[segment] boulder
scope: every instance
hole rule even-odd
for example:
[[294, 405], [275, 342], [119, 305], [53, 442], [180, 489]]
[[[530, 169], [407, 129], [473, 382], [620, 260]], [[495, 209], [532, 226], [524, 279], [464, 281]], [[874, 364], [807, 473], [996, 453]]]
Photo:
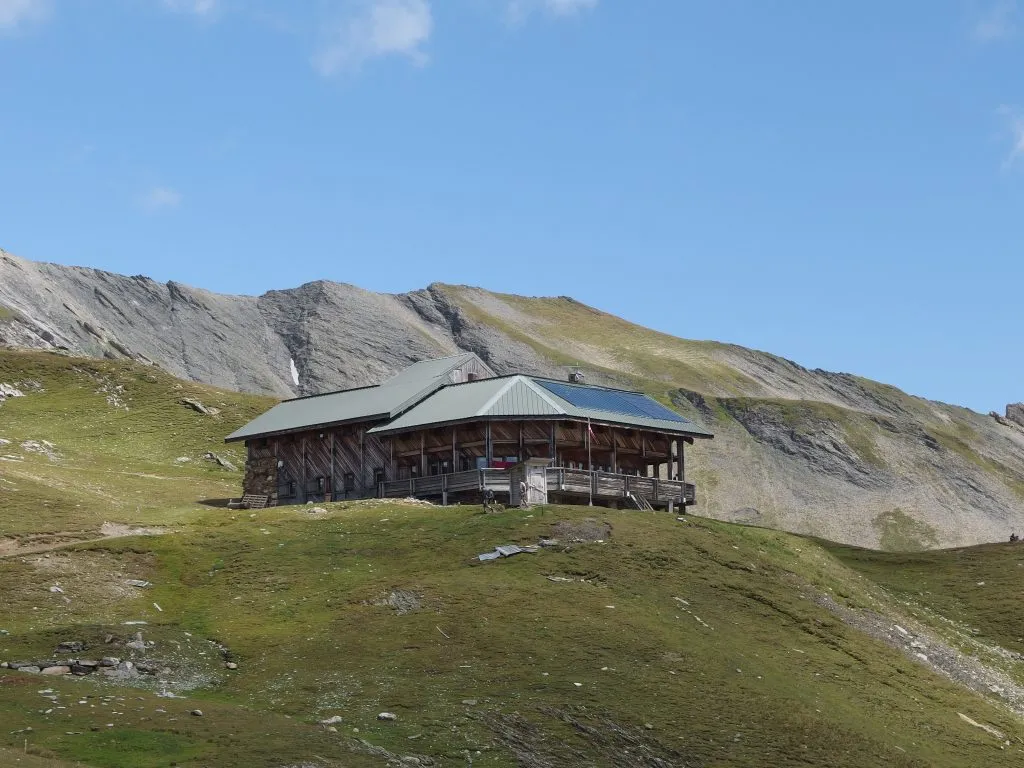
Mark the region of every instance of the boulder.
[[388, 712], [382, 712], [378, 714], [377, 719], [379, 721], [385, 721], [392, 722], [397, 721], [398, 717], [396, 714]]
[[86, 649], [85, 643], [81, 641], [76, 640], [72, 641], [64, 641], [59, 643], [55, 649], [54, 653], [59, 655], [64, 654], [70, 654], [79, 653]]
[[204, 459], [213, 463], [229, 471], [234, 472], [239, 470], [232, 463], [215, 453], [211, 452], [204, 453]]
[[57, 676], [69, 674], [72, 670], [71, 667], [64, 665], [58, 665], [46, 667], [41, 670], [41, 674]]
[[191, 398], [182, 398], [180, 403], [203, 415], [211, 416], [215, 416], [220, 413], [219, 409], [206, 406], [198, 400]]

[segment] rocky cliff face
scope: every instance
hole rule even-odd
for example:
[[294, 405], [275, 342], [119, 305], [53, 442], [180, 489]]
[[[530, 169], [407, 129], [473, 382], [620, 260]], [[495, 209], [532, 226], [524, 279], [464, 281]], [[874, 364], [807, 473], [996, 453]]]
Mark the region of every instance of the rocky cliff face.
[[1012, 530], [1024, 532], [1024, 408], [1011, 406], [999, 420], [961, 408], [912, 397], [894, 388], [851, 375], [809, 370], [773, 355], [730, 345], [683, 340], [647, 330], [565, 298], [535, 299], [495, 294], [475, 288], [436, 285], [404, 295], [377, 294], [347, 285], [323, 281], [254, 297], [221, 295], [175, 283], [31, 262], [0, 251], [0, 345], [58, 349], [91, 356], [124, 357], [160, 366], [178, 376], [228, 388], [287, 397], [373, 383], [415, 360], [467, 350], [475, 351], [498, 372], [525, 371], [562, 377], [571, 363], [582, 362], [591, 381], [643, 388], [707, 424], [717, 439], [694, 446], [688, 453], [699, 496], [698, 513], [752, 522], [869, 546], [953, 545], [1005, 539]]
[[1010, 422], [1017, 425], [1017, 426], [1024, 427], [1024, 403], [1017, 403], [1008, 405], [1007, 405], [1005, 413], [1005, 419]]

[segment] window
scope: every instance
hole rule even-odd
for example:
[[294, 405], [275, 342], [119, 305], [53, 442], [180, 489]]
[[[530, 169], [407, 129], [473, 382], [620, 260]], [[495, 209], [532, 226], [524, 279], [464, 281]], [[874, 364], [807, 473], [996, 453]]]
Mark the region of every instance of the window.
[[373, 470], [374, 484], [375, 487], [378, 487], [381, 483], [385, 482], [385, 472], [384, 468], [377, 467]]
[[354, 473], [345, 473], [343, 480], [344, 484], [344, 491], [347, 493], [355, 490], [355, 477]]

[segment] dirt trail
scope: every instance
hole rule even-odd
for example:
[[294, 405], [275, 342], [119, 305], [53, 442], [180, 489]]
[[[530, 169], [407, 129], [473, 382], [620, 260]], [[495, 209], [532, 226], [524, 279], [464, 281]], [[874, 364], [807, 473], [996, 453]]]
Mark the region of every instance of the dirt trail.
[[75, 531], [67, 531], [39, 534], [31, 534], [10, 538], [0, 538], [0, 559], [10, 557], [47, 552], [78, 544], [97, 542], [113, 538], [132, 536], [146, 536], [159, 535], [169, 532], [168, 528], [131, 526], [123, 523], [104, 522], [99, 530], [92, 529]]

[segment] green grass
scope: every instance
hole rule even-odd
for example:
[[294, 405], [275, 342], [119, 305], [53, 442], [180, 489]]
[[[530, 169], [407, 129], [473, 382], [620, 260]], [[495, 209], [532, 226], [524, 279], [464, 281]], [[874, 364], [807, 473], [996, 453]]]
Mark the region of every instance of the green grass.
[[826, 544], [829, 551], [842, 562], [905, 600], [975, 631], [979, 637], [1018, 653], [1024, 653], [1024, 623], [1022, 619], [1024, 603], [1024, 544], [1005, 543], [934, 551], [884, 553], [833, 544]]
[[[236, 496], [240, 493], [240, 474], [226, 471], [202, 458], [207, 450], [218, 453], [242, 468], [245, 450], [238, 445], [224, 446], [223, 436], [267, 408], [272, 400], [179, 381], [161, 370], [132, 363], [73, 358], [47, 353], [0, 350], [0, 382], [39, 382], [42, 392], [24, 385], [25, 397], [10, 399], [0, 407], [0, 437], [12, 442], [0, 446], [0, 456], [13, 456], [21, 461], [0, 461], [0, 491], [5, 495], [0, 510], [0, 535], [93, 528], [105, 521], [169, 523], [185, 520], [200, 509], [198, 500]], [[55, 460], [20, 448], [28, 440], [52, 442], [59, 457]], [[179, 402], [189, 396], [221, 410], [217, 417], [202, 416]]]
[[[40, 382], [0, 407], [0, 455], [18, 459], [0, 462], [0, 534], [38, 543], [92, 537], [103, 520], [175, 527], [173, 534], [76, 544], [61, 552], [0, 558], [0, 660], [47, 657], [63, 639], [81, 639], [99, 656], [140, 628], [156, 646], [147, 654], [167, 661], [183, 699], [158, 698], [155, 678], [126, 689], [97, 679], [50, 679], [0, 670], [0, 760], [28, 766], [189, 766], [383, 765], [382, 758], [354, 751], [360, 738], [398, 755], [423, 754], [445, 765], [517, 765], [512, 737], [547, 765], [617, 765], [639, 752], [668, 763], [708, 766], [946, 766], [1024, 763], [1020, 720], [849, 627], [807, 597], [812, 589], [876, 613], [911, 610], [941, 631], [945, 617], [976, 630], [977, 637], [1024, 653], [1017, 613], [1024, 548], [1000, 547], [883, 555], [760, 529], [664, 515], [557, 507], [484, 516], [471, 507], [442, 508], [370, 502], [327, 505], [329, 515], [313, 517], [303, 507], [236, 513], [199, 504], [204, 499], [238, 496], [241, 477], [200, 459], [210, 449], [242, 466], [241, 448], [223, 445], [222, 437], [272, 402], [176, 380], [158, 369], [127, 363], [0, 351], [0, 382]], [[868, 463], [878, 459], [870, 426], [841, 409], [821, 404], [708, 398], [708, 407], [724, 421], [738, 407], [770, 409], [772, 418], [798, 431], [839, 423], [849, 446]], [[610, 538], [480, 565], [474, 557], [500, 543], [535, 543], [557, 521], [580, 521], [595, 513], [613, 526]], [[877, 520], [884, 546], [907, 549], [932, 543], [930, 531], [897, 510]], [[422, 596], [422, 608], [401, 616], [382, 602], [399, 588]], [[1010, 734], [1009, 748], [961, 720], [958, 712]], [[634, 380], [664, 400], [668, 385], [642, 367]], [[51, 441], [59, 455], [54, 461], [20, 447], [25, 440]], [[179, 402], [189, 396], [222, 410], [217, 418], [201, 416]], [[554, 299], [544, 310], [553, 323], [576, 308]], [[226, 645], [240, 669], [229, 672], [210, 640]], [[335, 713], [344, 718], [336, 733], [315, 724]], [[126, 589], [125, 578], [148, 579], [150, 590]], [[57, 691], [61, 710], [39, 695], [46, 687]], [[610, 331], [599, 316], [583, 337]], [[375, 719], [382, 710], [399, 714], [393, 725]], [[711, 369], [699, 364], [689, 374], [695, 383]], [[715, 475], [699, 477], [712, 490]]]
[[[529, 724], [559, 766], [614, 759], [608, 746], [565, 720], [575, 718], [595, 728], [607, 720], [641, 735], [654, 754], [684, 756], [696, 764], [729, 766], [880, 765], [981, 765], [1006, 756], [989, 736], [960, 722], [957, 711], [1019, 736], [1024, 730], [1013, 717], [850, 628], [802, 596], [801, 583], [867, 602], [867, 584], [813, 541], [766, 530], [631, 512], [601, 512], [614, 529], [608, 540], [478, 565], [472, 557], [502, 542], [534, 542], [558, 520], [580, 520], [594, 512], [583, 508], [554, 508], [483, 516], [471, 508], [427, 508], [397, 504], [335, 504], [327, 518], [311, 518], [301, 507], [229, 516], [212, 512], [179, 534], [80, 546], [64, 557], [89, 563], [88, 577], [65, 576], [62, 583], [74, 606], [77, 591], [106, 583], [100, 574], [119, 573], [153, 580], [155, 587], [76, 616], [60, 597], [45, 593], [54, 568], [16, 559], [0, 562], [0, 581], [12, 585], [0, 657], [32, 657], [73, 633], [97, 644], [105, 631], [123, 634], [122, 621], [146, 619], [145, 634], [165, 650], [177, 643], [195, 650], [194, 663], [209, 671], [209, 682], [175, 704], [177, 712], [199, 706], [205, 718], [178, 720], [180, 765], [262, 765], [268, 747], [208, 735], [254, 728], [257, 715], [274, 725], [276, 765], [316, 755], [347, 760], [350, 739], [357, 736], [397, 753], [417, 752], [462, 765], [461, 749], [479, 750], [473, 765], [514, 765], [512, 754], [489, 724], [502, 716]], [[117, 723], [114, 741], [65, 737], [66, 723], [25, 708], [37, 685], [21, 699], [0, 698], [0, 715], [32, 727], [37, 742], [57, 756], [101, 765], [116, 764], [131, 733], [165, 732], [167, 718]], [[241, 669], [230, 674], [197, 653], [208, 636], [228, 646]], [[378, 603], [396, 588], [422, 595], [423, 609], [402, 616]], [[312, 722], [335, 713], [345, 718], [342, 733], [312, 747]], [[378, 723], [376, 713], [387, 710], [400, 715], [396, 724]], [[75, 691], [92, 691], [93, 680], [70, 682]], [[576, 579], [572, 583], [551, 582], [548, 576]]]
[[912, 552], [937, 547], [938, 540], [937, 535], [933, 527], [922, 521], [916, 520], [908, 515], [902, 510], [897, 508], [888, 512], [881, 513], [874, 518], [873, 523], [880, 535], [880, 549], [887, 551]]

